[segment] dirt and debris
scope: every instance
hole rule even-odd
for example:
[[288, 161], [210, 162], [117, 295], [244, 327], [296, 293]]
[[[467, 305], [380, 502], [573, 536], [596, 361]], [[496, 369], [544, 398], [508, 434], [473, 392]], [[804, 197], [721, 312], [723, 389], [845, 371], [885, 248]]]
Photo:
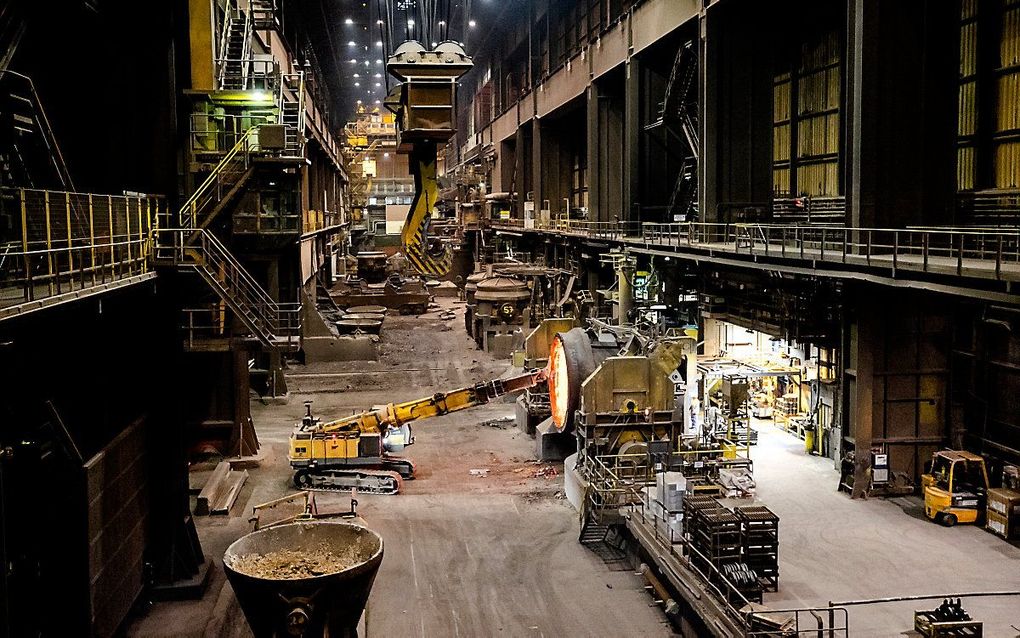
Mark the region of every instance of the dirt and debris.
[[545, 466], [533, 471], [530, 475], [533, 478], [537, 478], [541, 477], [548, 478], [554, 478], [559, 474], [555, 467], [550, 465]]
[[515, 418], [512, 416], [505, 416], [486, 420], [481, 422], [480, 425], [484, 427], [490, 427], [500, 429], [506, 429], [515, 425]]
[[275, 580], [291, 580], [315, 577], [339, 572], [354, 566], [361, 562], [354, 546], [339, 550], [322, 548], [310, 550], [280, 550], [263, 554], [249, 554], [236, 557], [231, 563], [231, 567], [238, 572], [254, 577]]

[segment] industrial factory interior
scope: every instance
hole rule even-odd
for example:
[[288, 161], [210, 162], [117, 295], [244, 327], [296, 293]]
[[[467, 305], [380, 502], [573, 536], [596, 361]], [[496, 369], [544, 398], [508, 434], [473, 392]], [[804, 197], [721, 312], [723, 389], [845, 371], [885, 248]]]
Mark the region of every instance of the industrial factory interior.
[[0, 638], [678, 637], [1020, 637], [1020, 0], [0, 0]]

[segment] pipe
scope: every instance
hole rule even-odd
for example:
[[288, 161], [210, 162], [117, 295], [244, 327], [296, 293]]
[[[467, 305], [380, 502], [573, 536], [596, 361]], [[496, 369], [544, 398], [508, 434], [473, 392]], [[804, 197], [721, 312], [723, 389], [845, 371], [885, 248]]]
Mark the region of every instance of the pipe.
[[679, 615], [679, 606], [665, 587], [646, 563], [642, 563], [639, 568], [639, 573], [644, 577], [663, 604], [663, 609], [667, 616], [674, 617]]
[[625, 325], [629, 323], [629, 315], [633, 306], [633, 288], [631, 278], [634, 271], [634, 266], [625, 262], [619, 266], [617, 271], [618, 281], [618, 303], [619, 325]]
[[946, 594], [926, 595], [912, 595], [891, 597], [870, 599], [845, 601], [829, 602], [829, 607], [839, 607], [885, 603], [906, 601], [936, 599], [957, 598], [989, 597], [1002, 596], [1020, 596], [1020, 591], [993, 591], [991, 592], [978, 592]]

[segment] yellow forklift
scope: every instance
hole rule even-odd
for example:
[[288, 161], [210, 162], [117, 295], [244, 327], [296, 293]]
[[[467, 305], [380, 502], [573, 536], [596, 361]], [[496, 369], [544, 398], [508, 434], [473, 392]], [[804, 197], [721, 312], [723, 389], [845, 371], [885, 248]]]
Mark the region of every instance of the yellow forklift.
[[943, 450], [933, 453], [929, 472], [922, 475], [922, 484], [924, 492], [925, 514], [929, 519], [950, 527], [958, 523], [976, 523], [984, 516], [988, 489], [988, 479], [984, 459], [980, 456], [966, 451]]

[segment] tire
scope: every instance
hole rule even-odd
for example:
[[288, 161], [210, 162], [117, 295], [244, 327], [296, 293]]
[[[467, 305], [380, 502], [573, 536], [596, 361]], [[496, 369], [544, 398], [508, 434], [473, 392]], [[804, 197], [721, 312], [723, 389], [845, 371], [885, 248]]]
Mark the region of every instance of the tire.
[[951, 527], [955, 526], [958, 521], [957, 515], [950, 513], [943, 515], [941, 521], [943, 525], [947, 527]]

